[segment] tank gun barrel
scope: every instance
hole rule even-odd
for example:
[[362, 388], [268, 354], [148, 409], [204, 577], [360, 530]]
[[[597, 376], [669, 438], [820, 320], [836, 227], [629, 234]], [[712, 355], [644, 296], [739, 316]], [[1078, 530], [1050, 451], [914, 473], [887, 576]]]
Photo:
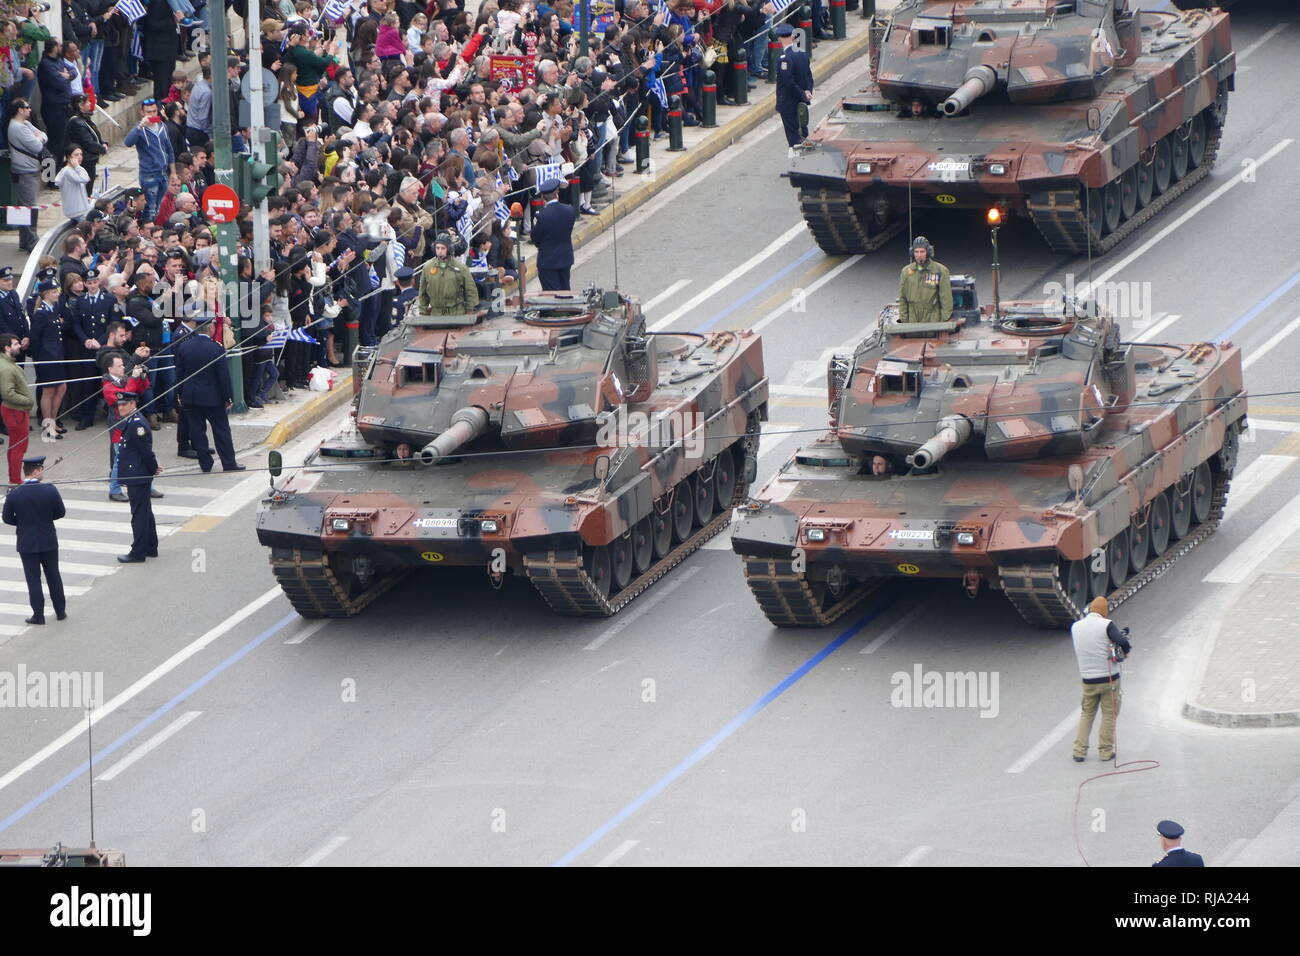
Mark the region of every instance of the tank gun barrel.
[[935, 435], [928, 440], [915, 452], [906, 459], [912, 467], [922, 470], [930, 468], [955, 448], [969, 440], [972, 433], [972, 426], [968, 419], [960, 415], [950, 415], [941, 419], [936, 428]]
[[946, 116], [954, 116], [966, 109], [978, 98], [992, 91], [996, 84], [997, 76], [994, 70], [987, 66], [981, 65], [969, 70], [963, 83], [952, 95], [941, 104], [941, 109]]
[[419, 451], [419, 461], [425, 465], [434, 465], [439, 459], [450, 455], [463, 445], [482, 434], [489, 420], [487, 412], [481, 408], [473, 406], [457, 410], [453, 415], [450, 426]]

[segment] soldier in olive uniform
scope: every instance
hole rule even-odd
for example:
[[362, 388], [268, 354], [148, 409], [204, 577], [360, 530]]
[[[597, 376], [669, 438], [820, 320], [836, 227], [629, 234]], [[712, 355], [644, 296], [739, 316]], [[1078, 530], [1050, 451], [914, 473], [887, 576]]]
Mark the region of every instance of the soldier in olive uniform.
[[898, 321], [905, 323], [933, 323], [949, 321], [953, 311], [953, 299], [949, 270], [939, 262], [933, 260], [933, 247], [927, 238], [919, 236], [911, 244], [913, 261], [901, 271], [898, 301]]
[[478, 292], [469, 268], [461, 260], [451, 257], [452, 237], [443, 231], [437, 235], [434, 245], [435, 255], [424, 267], [421, 274], [416, 309], [417, 314], [434, 315], [458, 315], [474, 311], [478, 302]]

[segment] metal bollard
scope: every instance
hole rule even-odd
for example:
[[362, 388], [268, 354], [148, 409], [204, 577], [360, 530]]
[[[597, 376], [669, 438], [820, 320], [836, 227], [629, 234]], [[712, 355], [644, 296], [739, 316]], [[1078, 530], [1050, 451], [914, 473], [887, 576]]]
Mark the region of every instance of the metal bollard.
[[579, 174], [576, 169], [567, 180], [568, 190], [568, 202], [574, 209], [578, 209], [581, 204], [581, 179]]
[[643, 115], [637, 118], [635, 132], [635, 172], [641, 174], [649, 171], [650, 142], [649, 119]]
[[716, 120], [717, 97], [716, 74], [711, 70], [705, 70], [701, 86], [701, 120], [700, 124], [702, 128], [716, 128], [718, 124]]
[[683, 139], [683, 114], [681, 97], [673, 94], [669, 99], [669, 107], [667, 113], [669, 145], [667, 151], [681, 151], [685, 150]]
[[743, 106], [748, 104], [748, 68], [745, 51], [741, 48], [732, 62], [733, 73], [734, 95], [736, 105]]
[[833, 40], [844, 40], [847, 36], [847, 26], [846, 21], [847, 13], [845, 0], [830, 0], [830, 14]]
[[802, 34], [801, 47], [811, 61], [813, 54], [813, 24], [811, 5], [805, 4], [800, 7], [798, 15], [797, 28]]
[[776, 84], [779, 61], [781, 53], [781, 45], [774, 28], [768, 31], [767, 84]]
[[875, 0], [860, 0], [861, 5], [860, 10], [862, 19], [870, 19], [876, 14], [876, 5]]

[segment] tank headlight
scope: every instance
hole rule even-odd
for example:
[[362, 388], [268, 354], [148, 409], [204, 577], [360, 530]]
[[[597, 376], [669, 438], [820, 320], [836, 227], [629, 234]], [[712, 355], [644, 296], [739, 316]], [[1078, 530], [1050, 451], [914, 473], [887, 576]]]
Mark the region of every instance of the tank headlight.
[[480, 528], [483, 533], [497, 533], [499, 529], [499, 522], [495, 519], [483, 519], [480, 523]]
[[1001, 163], [993, 163], [989, 165], [989, 172], [993, 175], [1001, 176], [1006, 174], [1007, 168], [1005, 164]]
[[346, 518], [335, 518], [331, 520], [331, 530], [337, 532], [347, 532], [350, 528], [350, 521]]
[[872, 173], [872, 164], [869, 162], [857, 162], [855, 168], [857, 174], [867, 175]]
[[826, 538], [826, 533], [825, 529], [817, 528], [812, 528], [807, 530], [806, 535], [808, 541], [813, 542], [823, 542]]
[[958, 545], [974, 545], [976, 541], [976, 535], [972, 532], [958, 532], [956, 535], [956, 541]]

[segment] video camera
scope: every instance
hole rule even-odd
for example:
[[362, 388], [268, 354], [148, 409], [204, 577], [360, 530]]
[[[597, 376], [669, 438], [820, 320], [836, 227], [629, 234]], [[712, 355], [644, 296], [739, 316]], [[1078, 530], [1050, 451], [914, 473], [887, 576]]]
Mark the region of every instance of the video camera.
[[[1123, 663], [1126, 659], [1126, 654], [1123, 648], [1119, 645], [1112, 642], [1109, 645], [1109, 659], [1111, 663]], [[1127, 638], [1131, 630], [1126, 626], [1121, 629], [1122, 634]]]

